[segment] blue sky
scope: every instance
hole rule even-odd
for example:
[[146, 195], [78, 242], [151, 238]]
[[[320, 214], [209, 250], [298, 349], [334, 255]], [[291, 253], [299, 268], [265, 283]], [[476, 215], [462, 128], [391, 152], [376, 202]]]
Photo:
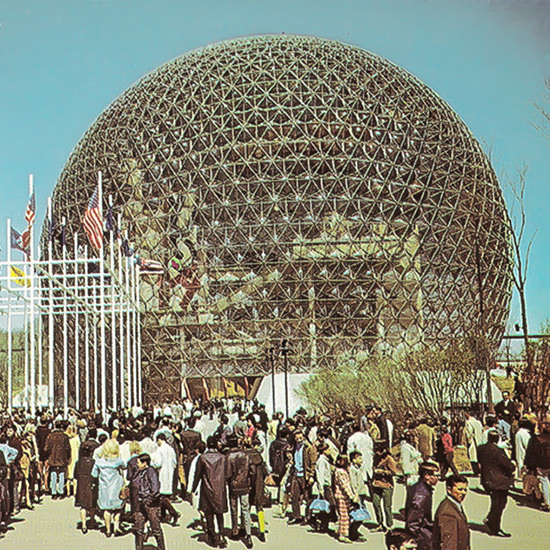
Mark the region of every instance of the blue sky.
[[[545, 103], [550, 112], [550, 97], [543, 81], [550, 76], [550, 2], [545, 0], [508, 2], [380, 1], [256, 1], [252, 2], [176, 1], [0, 1], [0, 242], [5, 252], [5, 218], [11, 217], [16, 228], [23, 229], [29, 172], [35, 176], [39, 222], [45, 214], [46, 201], [73, 147], [97, 116], [132, 83], [165, 62], [189, 50], [236, 36], [270, 33], [307, 34], [344, 41], [383, 56], [411, 72], [435, 90], [458, 113], [491, 154], [496, 174], [513, 173], [524, 163], [528, 165], [526, 206], [528, 215], [528, 236], [537, 231], [532, 251], [527, 292], [530, 326], [534, 332], [550, 314], [550, 217], [547, 213], [550, 194], [550, 143], [532, 126], [539, 120], [535, 105]], [[517, 301], [512, 306], [511, 323], [520, 319]]]

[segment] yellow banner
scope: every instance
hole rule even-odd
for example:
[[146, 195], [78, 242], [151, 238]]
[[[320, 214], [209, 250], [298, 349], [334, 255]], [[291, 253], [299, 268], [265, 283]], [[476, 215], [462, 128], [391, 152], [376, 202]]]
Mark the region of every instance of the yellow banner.
[[14, 267], [15, 266], [11, 266], [11, 277], [15, 283], [21, 286], [30, 287], [31, 285], [30, 278], [26, 276], [24, 272], [18, 268]]

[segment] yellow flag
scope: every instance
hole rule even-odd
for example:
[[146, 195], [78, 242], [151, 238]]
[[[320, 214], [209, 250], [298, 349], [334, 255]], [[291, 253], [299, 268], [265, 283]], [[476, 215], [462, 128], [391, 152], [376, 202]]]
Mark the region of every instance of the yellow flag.
[[29, 277], [27, 277], [23, 271], [13, 266], [9, 266], [11, 267], [11, 277], [15, 283], [21, 286], [30, 287], [31, 283]]

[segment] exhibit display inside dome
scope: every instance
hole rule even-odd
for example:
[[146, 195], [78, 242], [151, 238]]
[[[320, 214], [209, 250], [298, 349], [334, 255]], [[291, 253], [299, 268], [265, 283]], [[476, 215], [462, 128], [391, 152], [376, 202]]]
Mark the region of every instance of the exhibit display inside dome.
[[464, 123], [443, 100], [415, 77], [379, 56], [339, 42], [303, 36], [258, 36], [217, 43], [175, 58], [138, 82], [107, 108], [81, 139], [68, 161], [55, 188], [52, 208], [57, 219], [66, 216], [69, 231], [78, 231], [86, 239], [80, 222], [102, 170], [104, 195], [113, 195], [114, 211], [121, 214], [122, 226], [139, 255], [162, 263], [164, 273], [143, 275], [140, 282], [142, 363], [150, 401], [179, 396], [182, 377], [260, 375], [270, 371], [269, 350], [285, 339], [289, 345], [288, 360], [291, 371], [308, 372], [320, 365], [336, 365], [342, 354], [405, 349], [423, 345], [440, 346], [482, 327], [495, 347], [500, 343], [508, 313], [511, 289], [511, 266], [506, 209], [498, 182], [485, 154]]

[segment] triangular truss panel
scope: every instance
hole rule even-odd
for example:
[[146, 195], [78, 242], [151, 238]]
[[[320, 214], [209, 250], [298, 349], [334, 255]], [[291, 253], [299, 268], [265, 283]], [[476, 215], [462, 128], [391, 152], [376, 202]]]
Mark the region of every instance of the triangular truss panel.
[[[109, 193], [138, 252], [166, 265], [165, 274], [141, 280], [142, 328], [142, 360], [148, 398], [157, 400], [180, 394], [182, 376], [260, 375], [270, 369], [268, 350], [283, 339], [289, 341], [289, 368], [306, 372], [320, 364], [335, 364], [342, 353], [427, 345], [443, 346], [451, 339], [483, 326], [495, 346], [499, 343], [508, 314], [511, 286], [507, 216], [499, 184], [486, 156], [463, 122], [443, 100], [413, 76], [384, 59], [357, 48], [332, 41], [300, 36], [261, 36], [218, 43], [181, 56], [148, 75], [115, 101], [96, 121], [73, 152], [56, 186], [53, 203], [56, 214], [67, 216], [70, 231], [78, 230], [99, 169], [103, 172], [105, 195]], [[480, 302], [489, 303], [481, 320]]]

